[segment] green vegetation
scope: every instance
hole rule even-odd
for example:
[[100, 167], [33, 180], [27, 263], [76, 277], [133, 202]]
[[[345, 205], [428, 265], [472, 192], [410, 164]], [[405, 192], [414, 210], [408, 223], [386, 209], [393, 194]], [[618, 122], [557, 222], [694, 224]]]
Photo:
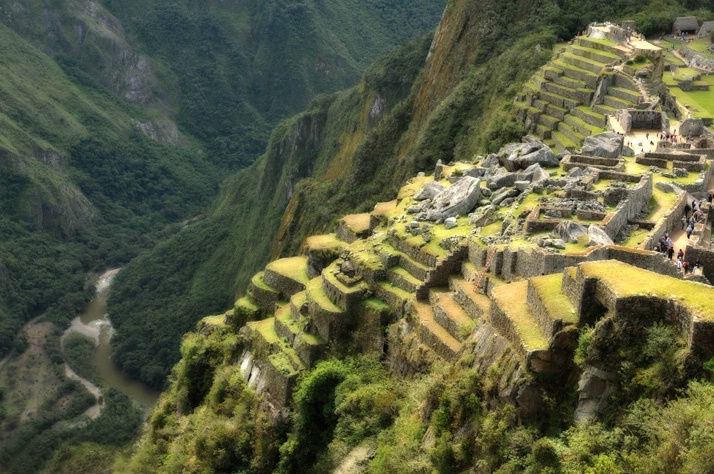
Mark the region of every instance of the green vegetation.
[[100, 377], [94, 364], [94, 360], [93, 356], [95, 348], [94, 341], [81, 334], [75, 332], [71, 332], [64, 338], [63, 345], [63, 354], [68, 365], [80, 376], [90, 381], [96, 385], [100, 384]]

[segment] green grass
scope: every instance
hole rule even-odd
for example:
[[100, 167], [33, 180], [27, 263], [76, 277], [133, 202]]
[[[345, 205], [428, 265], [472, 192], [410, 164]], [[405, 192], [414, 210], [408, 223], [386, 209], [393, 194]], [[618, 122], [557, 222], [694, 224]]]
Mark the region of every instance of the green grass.
[[300, 256], [296, 257], [284, 258], [269, 263], [265, 268], [298, 282], [305, 284], [309, 281], [309, 277], [307, 269], [308, 258], [304, 256]]
[[587, 277], [594, 277], [598, 278], [615, 292], [618, 297], [638, 295], [649, 295], [674, 301], [688, 309], [699, 318], [708, 321], [714, 321], [714, 288], [659, 274], [628, 265], [618, 261], [611, 260], [607, 261], [582, 263], [579, 267]]
[[[690, 109], [693, 113], [694, 117], [714, 117], [714, 95], [711, 90], [709, 91], [682, 91], [677, 88], [671, 92], [676, 96], [677, 100]], [[714, 88], [714, 75], [703, 75], [701, 80], [710, 85], [710, 88]]]
[[567, 323], [577, 324], [578, 318], [577, 312], [568, 298], [561, 290], [563, 277], [562, 273], [531, 278], [530, 281], [534, 287], [545, 307], [552, 319], [560, 319]]
[[686, 45], [688, 49], [695, 51], [704, 55], [710, 58], [714, 58], [713, 54], [709, 52], [708, 47], [712, 44], [710, 38], [701, 38], [690, 42]]
[[324, 234], [311, 236], [306, 239], [305, 244], [306, 248], [310, 251], [316, 252], [335, 251], [341, 250], [347, 246], [345, 242], [337, 238], [335, 233], [328, 234]]
[[259, 272], [255, 274], [251, 280], [251, 283], [255, 286], [266, 291], [274, 293], [278, 293], [279, 291], [271, 286], [264, 282], [264, 272]]
[[548, 347], [548, 341], [538, 326], [526, 303], [527, 299], [527, 281], [522, 281], [505, 285], [501, 285], [494, 289], [492, 297], [493, 301], [508, 317], [514, 325], [525, 348], [530, 351], [539, 350], [546, 350]]
[[[332, 302], [322, 288], [322, 277], [316, 277], [309, 282], [306, 286], [306, 292], [308, 301], [312, 301], [319, 305], [322, 308], [332, 313], [341, 313], [344, 311]], [[335, 278], [332, 282], [339, 283]]]

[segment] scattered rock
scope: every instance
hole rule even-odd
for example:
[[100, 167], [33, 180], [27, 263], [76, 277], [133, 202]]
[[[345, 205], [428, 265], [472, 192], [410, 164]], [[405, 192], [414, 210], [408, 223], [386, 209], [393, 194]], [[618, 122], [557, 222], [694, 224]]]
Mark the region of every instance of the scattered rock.
[[444, 166], [442, 160], [438, 160], [435, 166], [434, 179], [435, 181], [439, 181], [442, 177], [443, 170]]
[[526, 190], [530, 185], [530, 181], [516, 181], [515, 180], [514, 185], [518, 190], [522, 192]]
[[588, 229], [581, 225], [571, 221], [562, 221], [557, 225], [553, 231], [553, 234], [558, 236], [562, 239], [567, 242], [573, 243], [577, 243], [580, 237], [588, 234]]
[[457, 221], [456, 217], [449, 217], [444, 220], [444, 226], [446, 230], [451, 229], [457, 226]]
[[601, 245], [612, 245], [614, 242], [603, 229], [598, 226], [594, 225], [590, 225], [588, 228], [588, 234], [589, 238], [588, 242], [588, 246]]
[[548, 146], [531, 135], [524, 136], [523, 143], [510, 143], [501, 148], [497, 154], [500, 162], [508, 171], [515, 171], [519, 169], [525, 169], [534, 164], [538, 164], [544, 167], [553, 167], [559, 165], [559, 160]]
[[624, 136], [613, 132], [605, 132], [597, 135], [586, 137], [582, 149], [579, 153], [586, 155], [602, 157], [618, 158], [622, 153], [624, 142]]
[[500, 166], [500, 163], [498, 157], [494, 154], [489, 154], [483, 161], [481, 165], [482, 167], [487, 168], [491, 168], [495, 167]]
[[566, 248], [565, 243], [562, 239], [553, 239], [551, 245], [555, 248], [560, 249], [564, 249]]
[[413, 198], [418, 201], [422, 201], [428, 199], [432, 199], [447, 188], [443, 185], [435, 181], [430, 181], [425, 184]]
[[487, 187], [493, 190], [497, 190], [509, 186], [513, 186], [517, 178], [517, 174], [513, 172], [508, 172], [501, 170], [498, 173], [491, 177], [488, 181]]
[[673, 193], [678, 195], [683, 190], [675, 184], [674, 183], [666, 182], [657, 182], [656, 184], [655, 182], [655, 187], [665, 192], [669, 193]]
[[688, 176], [688, 172], [686, 169], [682, 168], [673, 168], [673, 173], [675, 177], [686, 177]]
[[502, 188], [492, 194], [491, 198], [491, 202], [496, 205], [500, 205], [504, 200], [508, 198], [517, 196], [520, 192], [514, 188], [509, 188], [505, 187], [507, 188]]
[[480, 179], [468, 176], [464, 176], [459, 181], [440, 193], [433, 199], [431, 208], [427, 212], [427, 219], [433, 221], [450, 217], [468, 214], [475, 206], [481, 197], [480, 188]]

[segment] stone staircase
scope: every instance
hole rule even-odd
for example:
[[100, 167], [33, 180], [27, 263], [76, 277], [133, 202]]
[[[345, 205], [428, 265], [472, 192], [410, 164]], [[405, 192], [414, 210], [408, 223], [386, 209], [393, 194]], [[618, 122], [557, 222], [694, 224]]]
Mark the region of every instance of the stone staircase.
[[[578, 150], [585, 137], [604, 131], [607, 125], [606, 115], [614, 115], [617, 109], [633, 107], [640, 99], [641, 94], [635, 82], [623, 73], [612, 69], [613, 65], [622, 62], [627, 54], [627, 50], [607, 41], [579, 37], [538, 72], [526, 86], [526, 93], [518, 99], [516, 104], [519, 110], [518, 117], [525, 125], [528, 132], [533, 134], [561, 152]], [[598, 90], [605, 93], [598, 94]]]

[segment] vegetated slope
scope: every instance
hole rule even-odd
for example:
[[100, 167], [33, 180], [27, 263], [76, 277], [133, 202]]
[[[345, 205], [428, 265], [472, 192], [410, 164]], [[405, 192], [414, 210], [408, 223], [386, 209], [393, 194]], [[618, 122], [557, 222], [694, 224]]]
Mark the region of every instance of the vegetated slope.
[[[67, 320], [84, 303], [83, 280], [88, 269], [123, 264], [162, 236], [154, 232], [199, 212], [215, 192], [226, 171], [239, 169], [252, 161], [264, 148], [272, 121], [301, 107], [317, 92], [339, 88], [356, 81], [362, 68], [379, 53], [406, 36], [432, 25], [442, 10], [438, 2], [374, 2], [362, 10], [347, 2], [328, 8], [290, 2], [211, 2], [199, 5], [189, 2], [59, 2], [14, 2], [0, 6], [3, 40], [2, 76], [3, 128], [1, 139], [3, 246], [0, 275], [0, 312], [7, 315], [0, 328], [0, 354], [6, 352], [21, 322], [57, 303], [54, 315]], [[272, 103], [262, 95], [287, 90]], [[346, 12], [353, 20], [329, 20]], [[301, 70], [286, 66], [300, 63]]]

